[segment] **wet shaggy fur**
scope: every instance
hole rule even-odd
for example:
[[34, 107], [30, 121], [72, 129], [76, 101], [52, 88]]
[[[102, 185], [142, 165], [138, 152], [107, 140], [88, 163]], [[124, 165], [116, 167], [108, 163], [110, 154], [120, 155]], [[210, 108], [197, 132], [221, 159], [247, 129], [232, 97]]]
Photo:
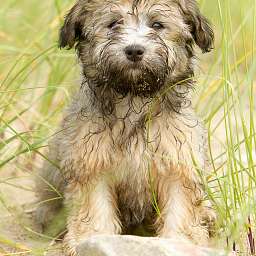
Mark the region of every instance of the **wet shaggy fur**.
[[[69, 210], [67, 225], [67, 234], [64, 240], [65, 255], [76, 255], [76, 247], [80, 241], [93, 234], [122, 234], [146, 222], [158, 237], [181, 237], [205, 245], [209, 237], [209, 224], [215, 215], [206, 200], [206, 196], [198, 172], [205, 178], [207, 174], [207, 148], [205, 140], [206, 132], [191, 106], [190, 93], [195, 83], [193, 76], [195, 63], [194, 48], [196, 44], [204, 52], [211, 51], [213, 43], [213, 32], [207, 20], [200, 12], [196, 2], [192, 0], [79, 0], [69, 12], [60, 33], [60, 47], [75, 47], [81, 64], [83, 77], [80, 89], [67, 110], [60, 128], [51, 142], [48, 157], [50, 161], [45, 162], [36, 184], [40, 205], [37, 211], [37, 219], [44, 226], [49, 222], [59, 208], [64, 204]], [[140, 61], [130, 61], [125, 54], [126, 47], [139, 45], [143, 50], [143, 55]], [[64, 200], [59, 198], [63, 194]]]

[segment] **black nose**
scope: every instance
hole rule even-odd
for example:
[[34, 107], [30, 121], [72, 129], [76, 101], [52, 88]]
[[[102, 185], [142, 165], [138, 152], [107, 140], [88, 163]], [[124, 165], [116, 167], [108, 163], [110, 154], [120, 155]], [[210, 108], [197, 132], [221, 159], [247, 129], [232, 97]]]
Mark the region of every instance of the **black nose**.
[[145, 53], [145, 48], [143, 46], [137, 45], [129, 45], [131, 46], [127, 46], [124, 51], [125, 51], [126, 56], [128, 60], [135, 62], [139, 61], [143, 59], [144, 51]]

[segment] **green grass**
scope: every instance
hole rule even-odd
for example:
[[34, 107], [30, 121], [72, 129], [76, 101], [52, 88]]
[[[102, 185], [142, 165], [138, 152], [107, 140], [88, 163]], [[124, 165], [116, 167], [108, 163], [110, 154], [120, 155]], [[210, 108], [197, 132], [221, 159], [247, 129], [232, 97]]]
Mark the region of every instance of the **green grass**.
[[[256, 201], [256, 99], [256, 0], [251, 0], [200, 0], [201, 9], [213, 23], [216, 36], [215, 50], [210, 54], [201, 56], [200, 69], [198, 76], [199, 81], [194, 98], [194, 105], [196, 110], [203, 118], [209, 133], [208, 139], [209, 143], [212, 174], [208, 179], [206, 185], [209, 195], [218, 213], [218, 235], [215, 244], [223, 248], [238, 248], [245, 253], [249, 253], [248, 239], [247, 235], [250, 230], [249, 217], [251, 222], [252, 232], [255, 233]], [[34, 171], [40, 166], [45, 148], [59, 122], [63, 108], [69, 100], [72, 94], [79, 86], [79, 67], [72, 51], [61, 51], [57, 49], [58, 29], [63, 20], [63, 16], [72, 5], [74, 1], [62, 0], [47, 1], [29, 0], [2, 0], [0, 4], [0, 214], [11, 213], [17, 220], [18, 224], [35, 238], [40, 236], [36, 234], [21, 220], [17, 216], [22, 211], [15, 206], [15, 198], [13, 191], [24, 196], [32, 190], [31, 183], [21, 181], [25, 178], [33, 176]], [[24, 250], [33, 251], [34, 255], [41, 255], [40, 244], [25, 245], [16, 243], [5, 231], [0, 229], [0, 253], [7, 253], [1, 247], [1, 243], [18, 250]], [[47, 240], [41, 246], [47, 246], [51, 239]]]

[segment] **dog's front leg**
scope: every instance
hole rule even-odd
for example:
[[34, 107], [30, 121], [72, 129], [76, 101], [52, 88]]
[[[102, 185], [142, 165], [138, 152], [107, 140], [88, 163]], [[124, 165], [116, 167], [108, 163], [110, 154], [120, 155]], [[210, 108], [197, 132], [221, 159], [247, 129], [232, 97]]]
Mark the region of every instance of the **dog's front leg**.
[[159, 228], [158, 233], [160, 237], [189, 239], [198, 244], [203, 245], [207, 244], [209, 236], [209, 234], [207, 226], [203, 224], [204, 215], [206, 207], [203, 201], [203, 192], [200, 184], [190, 180], [182, 175], [174, 180], [163, 179], [162, 184], [158, 192], [161, 213], [156, 223]]
[[[90, 236], [98, 234], [117, 234], [121, 233], [121, 229], [117, 213], [114, 196], [109, 186], [106, 181], [100, 180], [88, 185], [70, 185], [67, 190], [66, 195], [67, 206], [71, 208], [67, 226], [68, 232], [64, 240], [64, 251], [67, 256], [76, 255], [76, 248], [79, 243]], [[72, 201], [72, 205], [68, 204]]]

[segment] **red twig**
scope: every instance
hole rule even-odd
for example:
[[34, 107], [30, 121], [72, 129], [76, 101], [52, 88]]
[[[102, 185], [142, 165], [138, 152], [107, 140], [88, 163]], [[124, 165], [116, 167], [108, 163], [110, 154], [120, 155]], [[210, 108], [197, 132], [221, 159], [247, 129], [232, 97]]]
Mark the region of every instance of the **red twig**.
[[251, 225], [250, 215], [248, 218], [249, 227], [248, 228], [248, 235], [247, 233], [249, 243], [250, 251], [251, 255], [255, 255], [256, 250], [255, 247], [255, 241], [252, 230]]

